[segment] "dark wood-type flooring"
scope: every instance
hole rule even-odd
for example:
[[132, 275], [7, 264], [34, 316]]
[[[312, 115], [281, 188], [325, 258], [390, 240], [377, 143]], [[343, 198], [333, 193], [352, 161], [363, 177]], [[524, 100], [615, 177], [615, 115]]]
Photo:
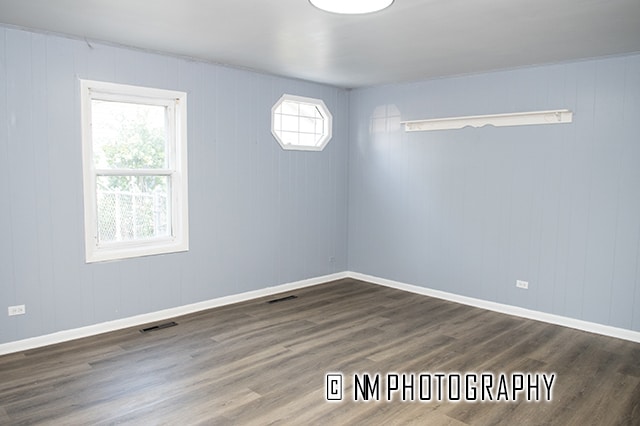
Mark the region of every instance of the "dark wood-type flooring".
[[[304, 425], [382, 424], [483, 425], [640, 425], [640, 344], [515, 317], [353, 280], [341, 280], [284, 294], [295, 294], [298, 298], [271, 304], [265, 303], [276, 295], [176, 318], [177, 326], [143, 334], [134, 328], [0, 357], [0, 424], [91, 425], [95, 424], [256, 425], [279, 424]], [[556, 373], [552, 402], [401, 402], [398, 397], [391, 402], [353, 402], [352, 374], [365, 372], [386, 374], [392, 372], [431, 372]], [[344, 402], [325, 402], [325, 374], [329, 372], [344, 372]]]

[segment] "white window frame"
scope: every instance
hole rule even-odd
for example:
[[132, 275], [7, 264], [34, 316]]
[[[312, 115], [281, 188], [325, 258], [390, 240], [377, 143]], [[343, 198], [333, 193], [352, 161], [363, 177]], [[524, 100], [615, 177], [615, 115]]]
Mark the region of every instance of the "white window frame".
[[[287, 94], [283, 94], [281, 98], [273, 105], [271, 112], [271, 131], [274, 137], [283, 149], [288, 150], [322, 151], [332, 137], [332, 124], [333, 118], [331, 113], [324, 102], [320, 99], [299, 96]], [[285, 101], [290, 101], [302, 104], [315, 106], [323, 117], [323, 134], [319, 141], [314, 145], [305, 145], [286, 143], [280, 136], [276, 130], [275, 119], [278, 107]]]
[[[86, 263], [96, 262], [186, 251], [189, 249], [187, 155], [187, 96], [184, 92], [88, 80], [80, 80], [81, 90], [81, 108], [83, 167], [85, 255]], [[93, 99], [167, 106], [168, 137], [168, 167], [164, 169], [119, 169], [97, 170], [94, 163], [92, 133], [92, 103]], [[101, 243], [98, 238], [98, 223], [96, 183], [98, 176], [121, 174], [138, 176], [151, 175], [159, 175], [168, 176], [170, 183], [170, 223], [171, 229], [167, 237], [120, 242], [109, 242]]]

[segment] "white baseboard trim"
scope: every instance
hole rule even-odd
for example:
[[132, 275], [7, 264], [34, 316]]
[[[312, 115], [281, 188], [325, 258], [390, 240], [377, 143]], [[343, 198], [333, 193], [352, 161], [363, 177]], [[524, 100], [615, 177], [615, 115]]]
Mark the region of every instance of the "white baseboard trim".
[[346, 271], [317, 277], [209, 300], [149, 313], [58, 332], [17, 341], [0, 344], [0, 355], [14, 353], [100, 334], [169, 319], [213, 308], [294, 290], [346, 278], [350, 278], [401, 290], [498, 312], [612, 337], [640, 343], [640, 332], [585, 321], [469, 297], [409, 284], [351, 271]]
[[12, 342], [0, 344], [0, 355], [18, 352], [100, 334], [164, 320], [213, 308], [258, 298], [320, 284], [349, 277], [346, 272], [332, 274], [303, 280], [274, 286], [266, 288], [218, 298], [154, 312], [72, 329]]
[[542, 312], [514, 306], [468, 297], [446, 292], [377, 277], [356, 272], [348, 271], [346, 275], [351, 278], [423, 295], [485, 309], [497, 312], [544, 322], [598, 334], [622, 339], [640, 343], [640, 332], [600, 324]]

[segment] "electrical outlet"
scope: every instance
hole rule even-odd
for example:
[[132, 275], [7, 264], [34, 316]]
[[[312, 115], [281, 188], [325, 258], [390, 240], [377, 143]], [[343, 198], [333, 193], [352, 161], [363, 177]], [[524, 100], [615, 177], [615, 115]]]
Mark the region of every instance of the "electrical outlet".
[[526, 281], [518, 280], [516, 282], [516, 287], [523, 289], [528, 289], [528, 284], [530, 284]]
[[8, 316], [11, 316], [22, 315], [26, 313], [26, 306], [24, 305], [17, 305], [15, 306], [9, 306], [8, 309]]

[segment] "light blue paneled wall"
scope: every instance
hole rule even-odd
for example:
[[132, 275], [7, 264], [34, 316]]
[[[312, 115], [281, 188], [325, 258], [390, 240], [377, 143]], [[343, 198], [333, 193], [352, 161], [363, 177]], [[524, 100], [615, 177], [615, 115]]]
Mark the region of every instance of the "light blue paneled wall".
[[[0, 330], [0, 344], [62, 330], [74, 328], [347, 270], [347, 228], [348, 92], [344, 90], [161, 55], [0, 27], [0, 268]], [[190, 231], [190, 252], [87, 265], [84, 261], [79, 79], [91, 79], [187, 91], [188, 95], [188, 124]], [[323, 152], [283, 151], [270, 133], [270, 108], [284, 92], [323, 99], [334, 115], [334, 136]], [[27, 315], [7, 318], [6, 306], [26, 303]]]
[[[627, 329], [640, 330], [640, 55], [586, 61], [356, 90], [350, 96], [349, 219], [349, 270], [448, 292]], [[568, 108], [575, 112], [573, 124], [404, 133], [399, 121], [443, 117], [553, 109]], [[529, 291], [515, 288], [516, 279], [529, 281]]]
[[[636, 55], [349, 91], [173, 57], [0, 27], [0, 307], [26, 303], [28, 315], [13, 317], [0, 314], [0, 344], [346, 270], [350, 270], [487, 300], [640, 331], [640, 61]], [[84, 263], [79, 78], [181, 90], [188, 92], [190, 223], [190, 252], [89, 265]], [[283, 151], [270, 134], [270, 107], [283, 93], [322, 98], [334, 114], [334, 137], [322, 153]], [[406, 134], [401, 129], [401, 120], [569, 107], [575, 113], [573, 125], [472, 129]], [[529, 291], [515, 289], [515, 279], [529, 280]]]

